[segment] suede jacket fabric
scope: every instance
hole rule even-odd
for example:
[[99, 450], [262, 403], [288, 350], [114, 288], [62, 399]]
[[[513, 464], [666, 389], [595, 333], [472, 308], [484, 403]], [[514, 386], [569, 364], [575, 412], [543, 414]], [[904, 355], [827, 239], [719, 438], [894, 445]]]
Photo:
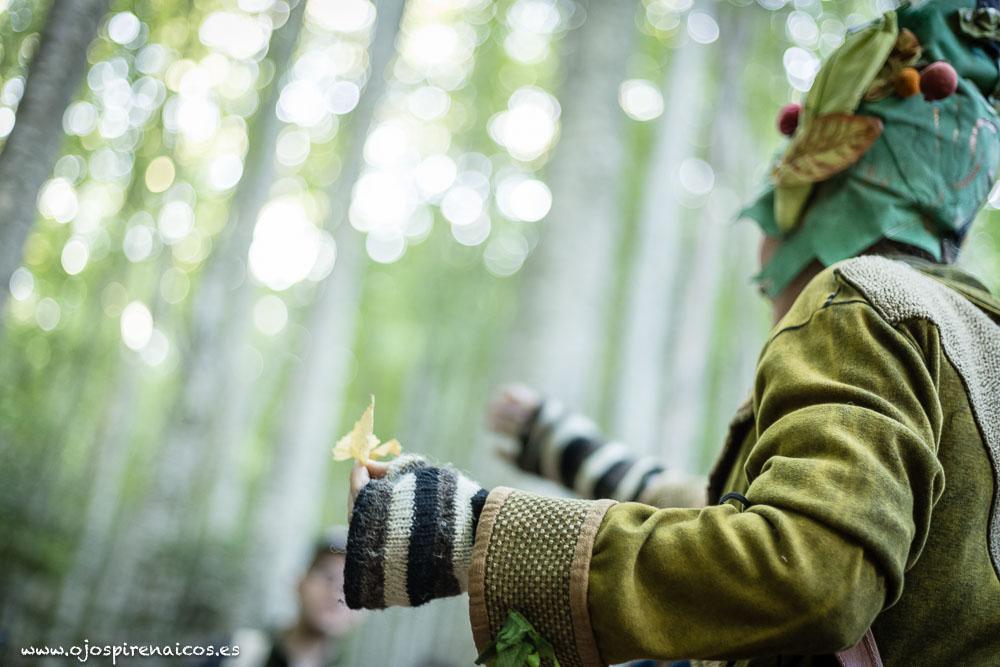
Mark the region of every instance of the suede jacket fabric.
[[[554, 643], [562, 663], [583, 665], [616, 663], [638, 658], [718, 660], [744, 665], [834, 665], [832, 654], [857, 642], [871, 625], [885, 665], [999, 665], [1000, 657], [1000, 518], [997, 507], [1000, 448], [1000, 303], [974, 282], [925, 267], [919, 270], [897, 261], [868, 256], [841, 263], [817, 275], [771, 334], [759, 360], [751, 402], [738, 416], [710, 484], [709, 497], [714, 503], [730, 492], [738, 499], [700, 509], [661, 509], [640, 503], [579, 500], [564, 504], [505, 489], [490, 494], [476, 538], [470, 586], [477, 643], [486, 643], [511, 608], [524, 612], [525, 594], [535, 610], [568, 609]], [[560, 548], [530, 546], [554, 533], [570, 543]]]

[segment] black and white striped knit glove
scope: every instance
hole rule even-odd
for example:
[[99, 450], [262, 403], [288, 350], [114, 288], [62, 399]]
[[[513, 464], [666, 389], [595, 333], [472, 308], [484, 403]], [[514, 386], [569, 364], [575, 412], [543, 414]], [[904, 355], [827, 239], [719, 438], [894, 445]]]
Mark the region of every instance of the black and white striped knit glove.
[[605, 440], [592, 420], [566, 409], [558, 400], [546, 399], [524, 425], [519, 439], [521, 447], [517, 460], [518, 466], [524, 470], [562, 484], [584, 498], [595, 499], [612, 499], [620, 501], [645, 501], [646, 493], [652, 482], [658, 482], [665, 468], [658, 460], [647, 457], [635, 458], [622, 443]]
[[392, 606], [419, 606], [433, 599], [457, 595], [467, 590], [469, 569], [476, 526], [487, 496], [487, 491], [452, 467], [436, 467], [417, 456], [403, 456], [390, 463], [385, 477], [372, 480], [363, 487], [356, 498], [350, 524], [346, 559], [344, 588], [347, 605], [351, 608], [381, 609]]

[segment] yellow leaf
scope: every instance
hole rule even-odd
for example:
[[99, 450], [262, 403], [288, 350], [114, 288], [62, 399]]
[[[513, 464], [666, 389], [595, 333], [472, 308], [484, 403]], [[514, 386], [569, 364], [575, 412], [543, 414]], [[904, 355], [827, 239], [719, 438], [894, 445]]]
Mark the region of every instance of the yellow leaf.
[[392, 439], [374, 448], [371, 452], [371, 458], [381, 458], [387, 456], [398, 456], [401, 452], [401, 446], [397, 439]]
[[339, 461], [353, 459], [363, 465], [371, 459], [384, 457], [388, 455], [398, 456], [401, 451], [401, 444], [394, 439], [380, 445], [380, 440], [373, 434], [374, 416], [374, 395], [369, 405], [355, 424], [351, 431], [339, 439], [333, 449], [333, 459]]

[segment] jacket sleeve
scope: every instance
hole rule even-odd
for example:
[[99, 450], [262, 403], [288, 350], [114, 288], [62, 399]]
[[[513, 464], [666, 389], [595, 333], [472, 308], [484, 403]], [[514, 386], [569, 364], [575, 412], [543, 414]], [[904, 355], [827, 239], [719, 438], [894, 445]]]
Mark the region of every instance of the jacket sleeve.
[[[912, 338], [888, 325], [865, 301], [845, 297], [804, 313], [773, 334], [761, 358], [754, 386], [758, 439], [746, 463], [748, 507], [720, 505], [702, 509], [658, 509], [637, 503], [570, 505], [517, 492], [494, 492], [487, 500], [474, 549], [471, 573], [487, 574], [469, 581], [478, 642], [495, 632], [507, 609], [518, 608], [553, 637], [561, 663], [586, 665], [620, 662], [639, 657], [666, 659], [736, 659], [763, 655], [832, 653], [856, 643], [882, 608], [899, 598], [906, 570], [915, 562], [928, 534], [931, 509], [943, 490], [943, 472], [935, 454], [942, 420], [933, 374]], [[531, 572], [559, 572], [548, 580]], [[526, 548], [534, 562], [522, 560]]]
[[523, 470], [562, 485], [583, 498], [641, 502], [660, 507], [700, 507], [705, 505], [707, 480], [704, 476], [690, 475], [667, 469], [658, 458], [646, 456], [635, 456], [630, 448], [620, 442], [606, 438], [589, 418], [567, 408], [558, 400], [550, 398], [545, 400], [526, 425], [519, 439], [518, 466]]

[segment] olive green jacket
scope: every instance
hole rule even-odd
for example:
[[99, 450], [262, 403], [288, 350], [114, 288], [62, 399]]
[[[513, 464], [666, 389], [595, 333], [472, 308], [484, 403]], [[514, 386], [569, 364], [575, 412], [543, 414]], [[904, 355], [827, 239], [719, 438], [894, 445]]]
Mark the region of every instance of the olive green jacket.
[[477, 529], [469, 584], [472, 630], [482, 650], [515, 608], [554, 644], [562, 666], [613, 664], [635, 658], [748, 661], [753, 665], [832, 664], [832, 654], [857, 642], [871, 625], [885, 665], [1000, 665], [1000, 465], [1000, 303], [974, 282], [878, 257], [846, 260], [816, 276], [770, 335], [759, 361], [751, 403], [738, 415], [710, 486], [710, 499], [734, 491], [740, 499], [699, 509], [658, 509], [643, 504], [546, 498], [501, 487], [490, 493]]

